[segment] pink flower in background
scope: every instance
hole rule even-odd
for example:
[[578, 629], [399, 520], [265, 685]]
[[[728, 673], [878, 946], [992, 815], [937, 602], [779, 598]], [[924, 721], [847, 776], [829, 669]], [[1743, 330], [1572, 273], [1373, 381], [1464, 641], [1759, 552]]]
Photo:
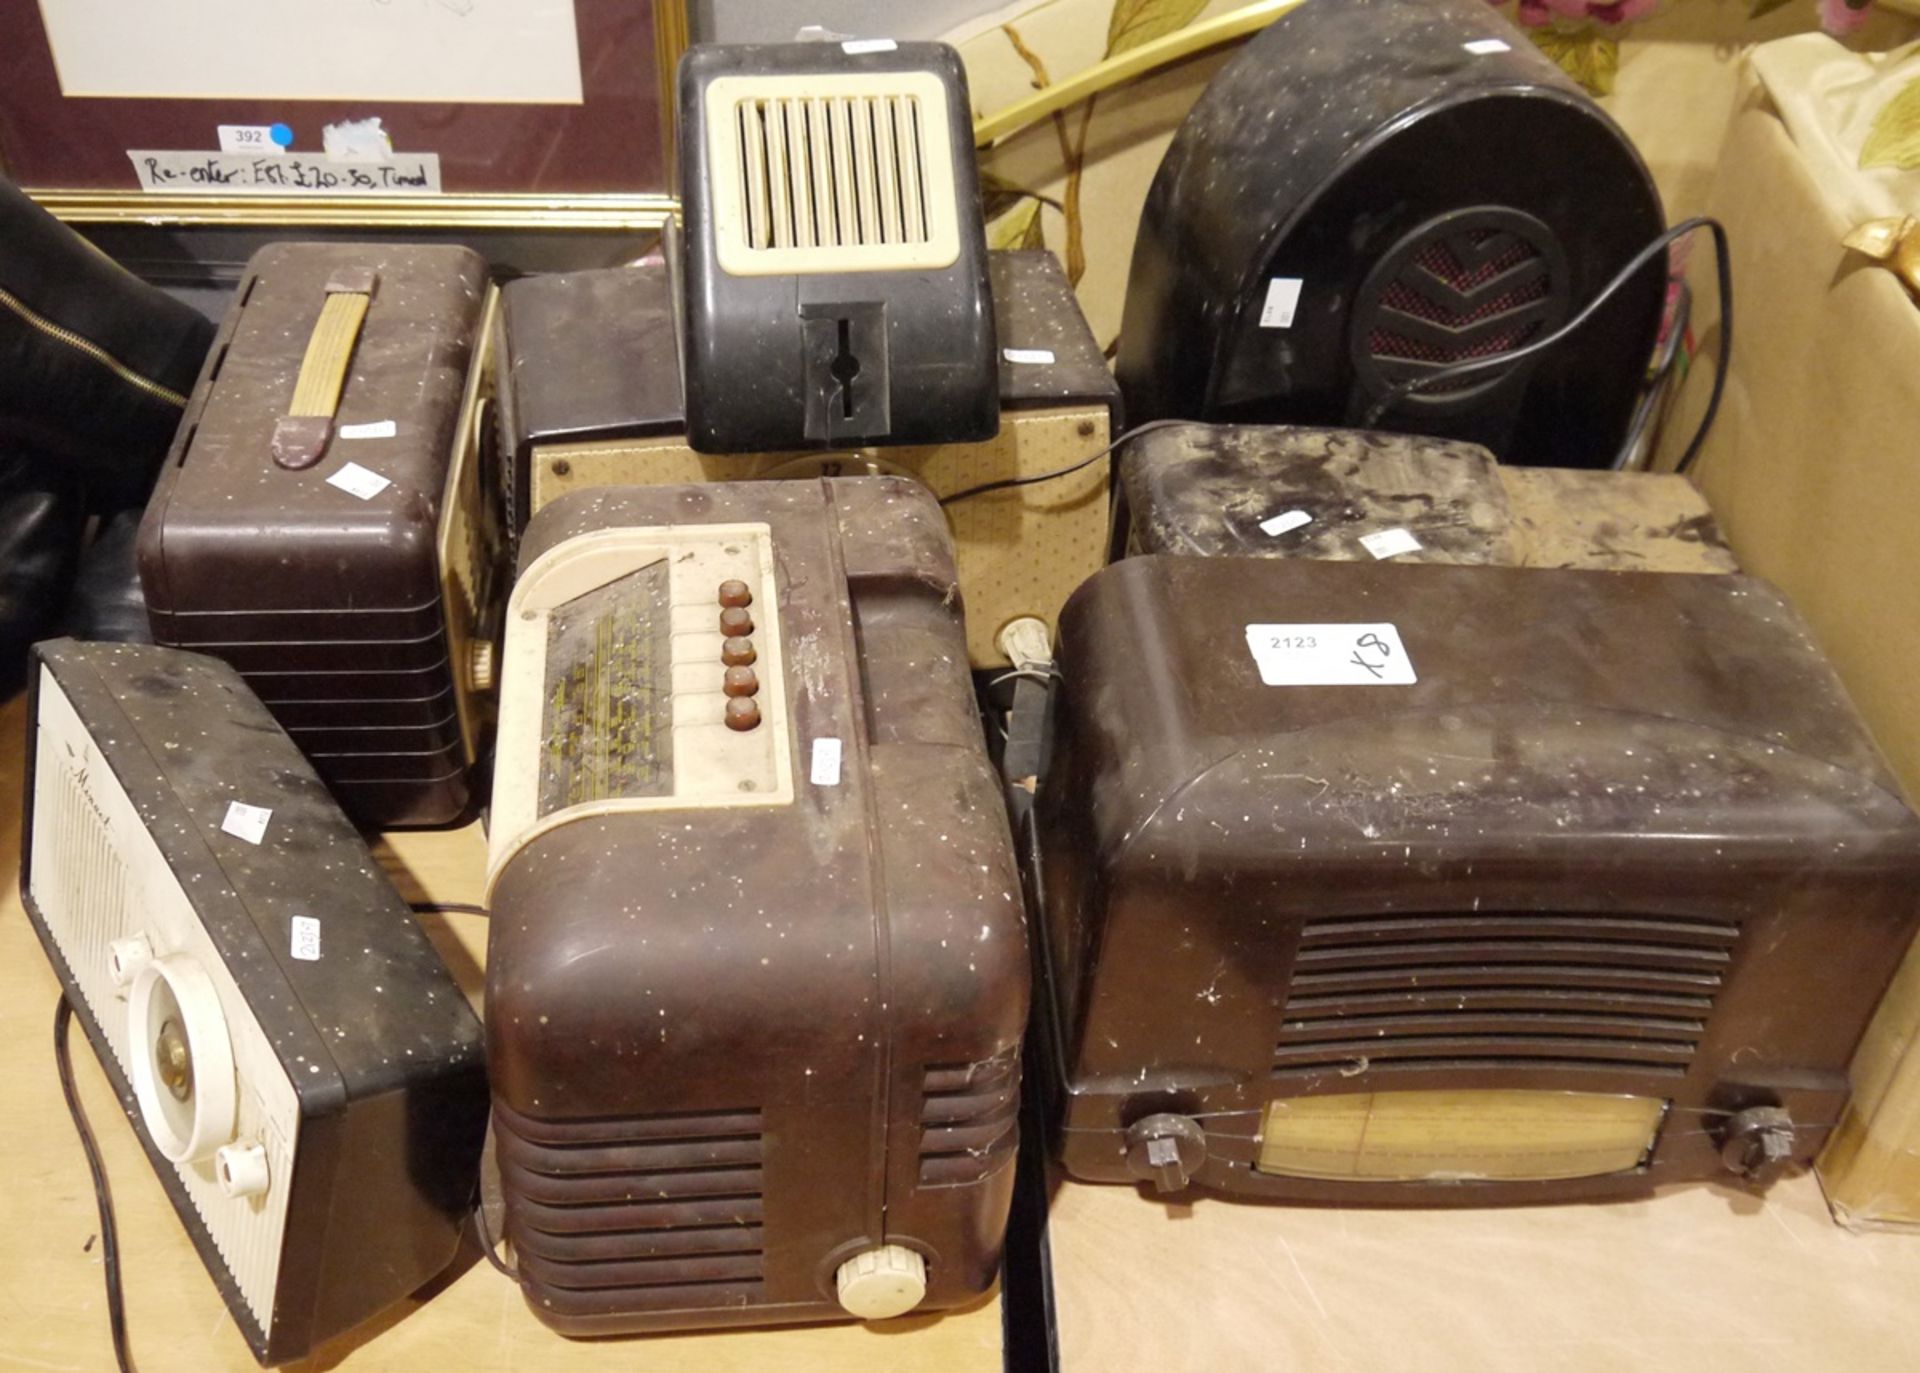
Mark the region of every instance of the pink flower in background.
[[[1518, 0], [1516, 17], [1522, 26], [1539, 27], [1557, 21], [1592, 20], [1604, 26], [1624, 25], [1645, 18], [1659, 6], [1662, 0]], [[1830, 34], [1843, 34], [1857, 29], [1867, 21], [1873, 0], [1816, 0], [1821, 27]], [[1489, 0], [1497, 7], [1504, 6], [1507, 0]]]
[[[1645, 17], [1657, 7], [1661, 0], [1519, 0], [1517, 18], [1522, 25], [1533, 27], [1543, 25], [1556, 20], [1593, 20], [1605, 25], [1617, 25], [1632, 22]], [[1490, 0], [1497, 5], [1503, 0]]]
[[1822, 29], [1831, 34], [1843, 34], [1858, 28], [1866, 22], [1869, 16], [1870, 0], [1818, 0]]

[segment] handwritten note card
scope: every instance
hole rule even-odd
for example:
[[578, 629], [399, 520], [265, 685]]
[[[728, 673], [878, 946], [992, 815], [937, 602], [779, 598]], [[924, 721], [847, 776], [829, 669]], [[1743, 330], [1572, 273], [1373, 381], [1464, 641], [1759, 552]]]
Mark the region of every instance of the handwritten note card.
[[128, 152], [144, 191], [225, 195], [417, 195], [441, 193], [439, 157], [431, 153], [397, 153], [386, 163], [337, 162], [319, 154], [290, 152], [274, 155], [203, 152], [134, 150]]

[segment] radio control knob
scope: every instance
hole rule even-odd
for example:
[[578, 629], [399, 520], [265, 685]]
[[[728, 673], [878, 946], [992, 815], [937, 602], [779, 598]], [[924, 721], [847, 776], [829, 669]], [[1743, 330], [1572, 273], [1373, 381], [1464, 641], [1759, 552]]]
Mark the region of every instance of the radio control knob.
[[266, 1152], [259, 1143], [252, 1141], [229, 1144], [217, 1150], [215, 1156], [216, 1177], [223, 1192], [229, 1197], [244, 1198], [263, 1194], [268, 1190], [270, 1179]]
[[1183, 1115], [1163, 1113], [1144, 1117], [1128, 1128], [1126, 1135], [1126, 1162], [1129, 1172], [1138, 1178], [1152, 1182], [1158, 1192], [1169, 1193], [1183, 1191], [1204, 1163], [1208, 1152], [1205, 1132], [1198, 1123]]
[[1791, 1116], [1784, 1108], [1776, 1106], [1758, 1106], [1735, 1112], [1726, 1122], [1720, 1134], [1720, 1154], [1723, 1166], [1752, 1184], [1763, 1185], [1771, 1183], [1792, 1165], [1796, 1131]]
[[145, 934], [137, 934], [109, 943], [109, 969], [115, 985], [121, 987], [127, 987], [143, 967], [153, 959], [153, 953], [150, 942]]
[[753, 632], [754, 624], [748, 611], [740, 607], [729, 607], [722, 610], [719, 619], [719, 627], [722, 634], [729, 637], [737, 637], [749, 635]]
[[1033, 616], [1024, 616], [1013, 619], [1001, 627], [995, 638], [995, 645], [1015, 669], [1027, 671], [1050, 669], [1053, 662], [1050, 629], [1045, 621]]
[[723, 664], [730, 667], [752, 665], [757, 659], [757, 651], [753, 642], [750, 638], [742, 636], [728, 637], [723, 643], [721, 656]]
[[718, 590], [719, 603], [724, 607], [745, 607], [751, 604], [753, 599], [750, 589], [746, 582], [736, 579], [729, 579], [721, 583]]
[[926, 1297], [927, 1273], [924, 1257], [900, 1245], [886, 1244], [854, 1256], [840, 1265], [835, 1279], [839, 1302], [850, 1315], [863, 1320], [884, 1320], [910, 1312]]
[[735, 698], [749, 697], [757, 693], [759, 686], [757, 676], [752, 668], [744, 666], [733, 666], [726, 669], [723, 675], [723, 691], [728, 697]]
[[724, 721], [727, 727], [736, 731], [750, 731], [761, 723], [761, 714], [757, 705], [750, 696], [728, 697], [724, 710]]
[[469, 679], [472, 689], [479, 692], [488, 692], [494, 690], [496, 670], [496, 652], [494, 643], [487, 640], [474, 640], [469, 643]]

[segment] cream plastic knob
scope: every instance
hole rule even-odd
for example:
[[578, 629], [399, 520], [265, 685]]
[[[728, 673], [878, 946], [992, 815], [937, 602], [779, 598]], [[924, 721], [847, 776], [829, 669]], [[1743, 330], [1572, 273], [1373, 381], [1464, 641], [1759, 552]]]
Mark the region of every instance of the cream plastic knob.
[[494, 689], [496, 673], [496, 652], [494, 643], [487, 640], [473, 640], [469, 646], [469, 679], [473, 690], [484, 693]]
[[1045, 621], [1033, 616], [1022, 616], [1003, 625], [996, 636], [996, 645], [1015, 668], [1024, 670], [1045, 669], [1052, 664], [1051, 632]]
[[139, 972], [153, 957], [152, 947], [146, 934], [137, 934], [132, 936], [112, 941], [109, 946], [110, 975], [117, 987], [128, 987]]
[[268, 1189], [270, 1178], [266, 1152], [259, 1143], [249, 1141], [226, 1145], [216, 1151], [216, 1176], [223, 1192], [229, 1197], [242, 1198], [264, 1194]]
[[881, 1320], [905, 1314], [924, 1300], [927, 1288], [926, 1264], [921, 1255], [900, 1245], [887, 1244], [849, 1258], [838, 1268], [836, 1282], [839, 1303], [850, 1315], [863, 1320]]

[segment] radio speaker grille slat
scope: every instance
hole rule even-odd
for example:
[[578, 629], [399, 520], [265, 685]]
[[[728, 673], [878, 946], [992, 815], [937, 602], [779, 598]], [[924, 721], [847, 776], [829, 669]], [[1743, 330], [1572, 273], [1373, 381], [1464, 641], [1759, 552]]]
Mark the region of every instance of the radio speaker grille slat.
[[1017, 1142], [1020, 1072], [1017, 1048], [971, 1064], [930, 1066], [924, 1073], [919, 1180], [922, 1186], [955, 1186], [979, 1183], [1013, 1160]]
[[1383, 1068], [1430, 1071], [1491, 1068], [1623, 1071], [1662, 1076], [1683, 1076], [1705, 1031], [1740, 932], [1738, 925], [1679, 917], [1477, 912], [1438, 915], [1325, 918], [1305, 923], [1274, 1056], [1276, 1078]]
[[916, 244], [928, 242], [930, 210], [925, 197], [924, 119], [919, 99], [910, 93], [745, 98], [735, 108], [740, 147], [739, 190], [747, 248], [754, 250], [802, 248], [845, 249], [884, 244]]
[[763, 1117], [752, 1110], [578, 1121], [538, 1120], [496, 1108], [496, 1135], [503, 1178], [509, 1195], [508, 1230], [523, 1268], [548, 1288], [619, 1295], [622, 1303], [650, 1310], [723, 1303], [753, 1304], [764, 1300]]

